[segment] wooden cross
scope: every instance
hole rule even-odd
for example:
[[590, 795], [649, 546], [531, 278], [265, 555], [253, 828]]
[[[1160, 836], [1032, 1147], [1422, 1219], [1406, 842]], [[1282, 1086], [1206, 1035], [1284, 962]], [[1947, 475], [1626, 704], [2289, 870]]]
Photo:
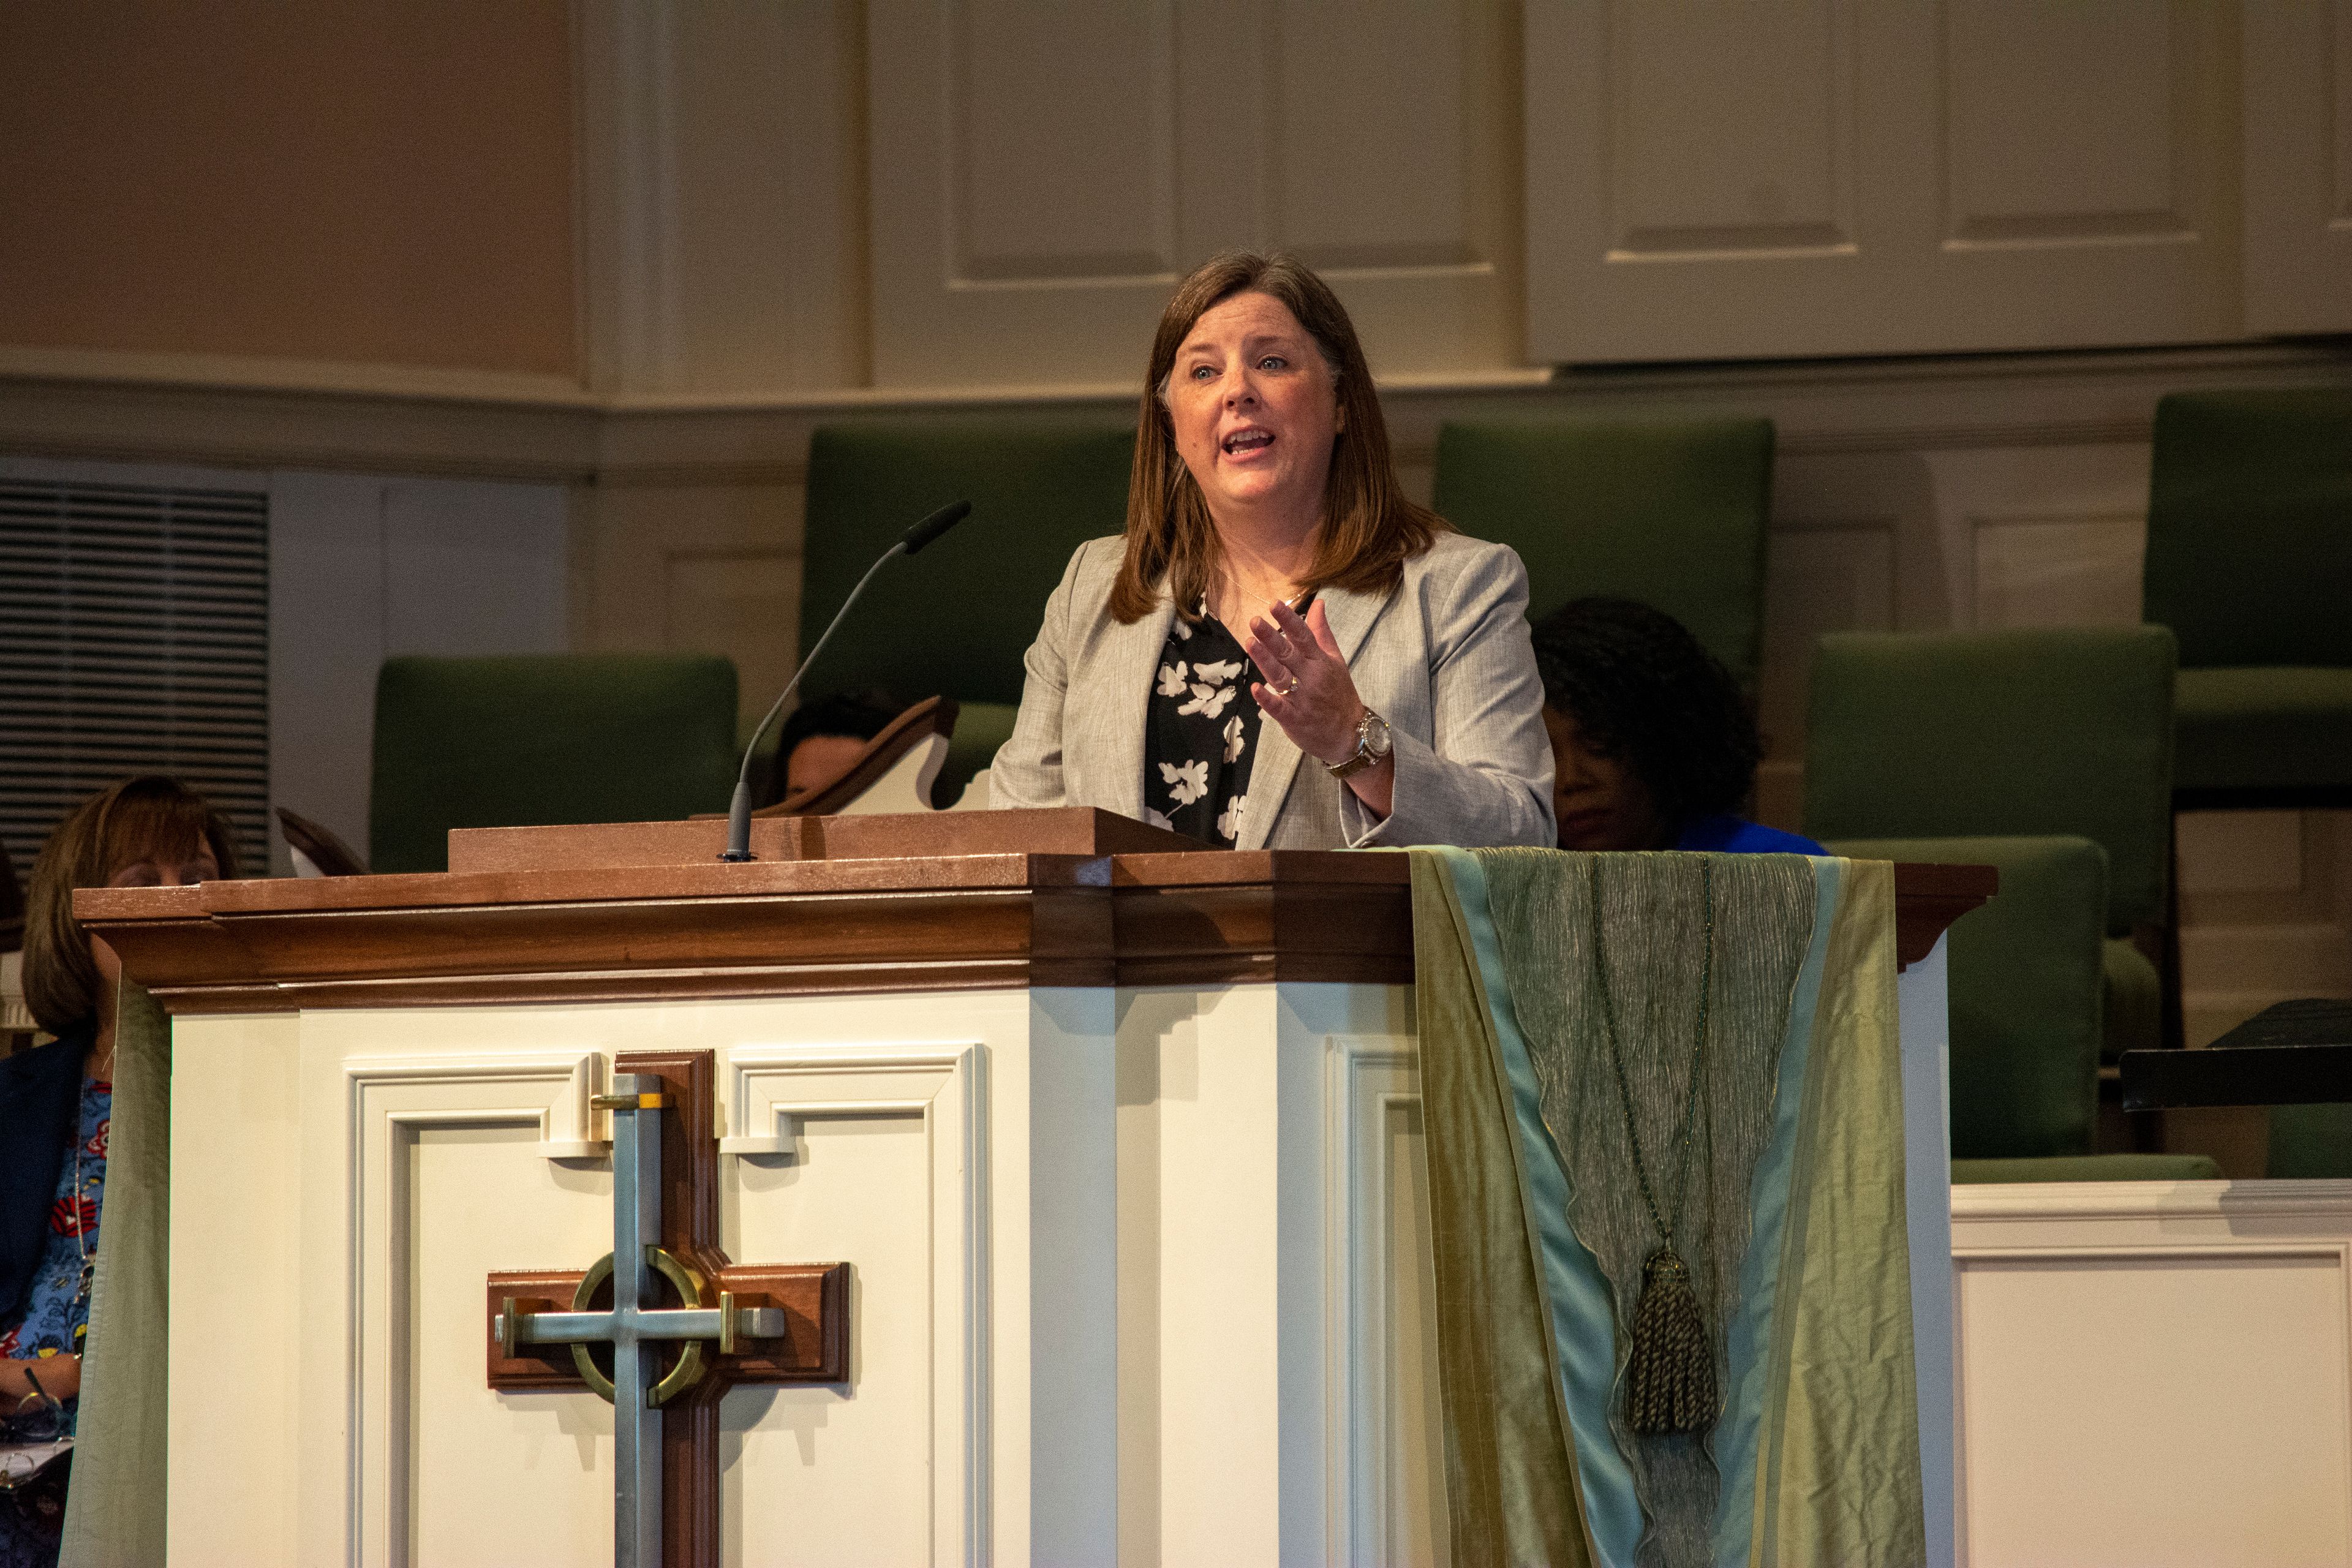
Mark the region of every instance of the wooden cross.
[[[573, 1344], [618, 1342], [614, 1368], [641, 1379], [634, 1402], [625, 1388], [615, 1404], [617, 1423], [627, 1423], [626, 1405], [658, 1401], [646, 1415], [659, 1428], [658, 1494], [646, 1521], [658, 1510], [658, 1561], [666, 1568], [716, 1568], [719, 1561], [719, 1405], [725, 1391], [735, 1384], [845, 1383], [848, 1371], [847, 1264], [735, 1266], [719, 1249], [713, 1060], [708, 1051], [621, 1053], [616, 1061], [615, 1138], [616, 1238], [637, 1236], [639, 1218], [657, 1219], [659, 1258], [633, 1272], [609, 1258], [588, 1271], [497, 1271], [488, 1277], [487, 1381], [498, 1391], [588, 1388]], [[616, 1456], [616, 1561], [643, 1560], [631, 1544], [641, 1489], [654, 1484], [651, 1445], [638, 1456], [640, 1472], [633, 1476], [624, 1434]], [[620, 1316], [579, 1291], [593, 1272], [591, 1298], [609, 1294], [611, 1277], [644, 1274], [648, 1287], [635, 1305], [656, 1309]], [[641, 1182], [622, 1165], [638, 1144], [631, 1120], [658, 1118], [658, 1169], [647, 1159]], [[687, 1385], [662, 1398], [654, 1384], [673, 1379]], [[613, 1383], [591, 1363], [603, 1394], [614, 1398]], [[698, 1285], [701, 1300], [668, 1301], [691, 1285]], [[662, 1360], [663, 1341], [677, 1348], [666, 1370], [652, 1364]], [[710, 1336], [688, 1342], [680, 1331], [707, 1329]], [[550, 1342], [532, 1342], [542, 1326], [551, 1331]]]

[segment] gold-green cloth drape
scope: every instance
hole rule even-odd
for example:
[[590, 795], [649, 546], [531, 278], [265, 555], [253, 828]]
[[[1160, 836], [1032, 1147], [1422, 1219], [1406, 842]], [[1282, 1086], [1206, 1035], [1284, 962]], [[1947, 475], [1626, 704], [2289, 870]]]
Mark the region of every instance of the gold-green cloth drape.
[[1523, 1196], [1502, 1071], [1495, 1055], [1494, 1027], [1454, 889], [1441, 862], [1414, 853], [1412, 872], [1424, 1127], [1429, 1144], [1441, 1375], [1453, 1563], [1456, 1568], [1539, 1563], [1581, 1568], [1597, 1563], [1584, 1521], [1567, 1418], [1553, 1373], [1555, 1353]]
[[146, 990], [126, 983], [119, 994], [108, 1169], [59, 1568], [151, 1568], [164, 1563], [166, 1514], [171, 1029], [168, 1018]]
[[[1788, 926], [1742, 960], [1769, 969], [1801, 951], [1769, 1095], [1769, 1129], [1747, 1183], [1752, 1240], [1719, 1266], [1738, 1275], [1724, 1313], [1725, 1411], [1705, 1443], [1719, 1485], [1699, 1516], [1661, 1535], [1643, 1500], [1629, 1433], [1612, 1429], [1617, 1306], [1600, 1258], [1575, 1234], [1570, 1170], [1597, 1168], [1559, 1157], [1536, 1055], [1588, 1049], [1580, 1026], [1561, 1026], [1555, 996], [1530, 989], [1557, 980], [1530, 958], [1560, 935], [1522, 929], [1560, 920], [1511, 882], [1528, 870], [1514, 865], [1490, 886], [1485, 856], [1444, 849], [1412, 851], [1421, 1046], [1438, 1288], [1437, 1329], [1454, 1558], [1458, 1564], [1745, 1565], [1925, 1561], [1907, 1247], [1899, 1041], [1895, 1013], [1892, 867], [1825, 858], [1738, 872], [1761, 890], [1810, 866], [1813, 906], [1775, 892], [1748, 914]], [[1611, 954], [1643, 952], [1640, 930], [1612, 930]], [[1610, 917], [1640, 926], [1639, 901]]]
[[1894, 867], [1886, 862], [1846, 861], [1814, 1018], [1775, 1320], [1783, 1336], [1772, 1357], [1758, 1466], [1751, 1563], [1764, 1568], [1818, 1563], [1916, 1563], [1927, 1561], [1912, 1302], [1905, 1214], [1905, 1149], [1895, 977]]

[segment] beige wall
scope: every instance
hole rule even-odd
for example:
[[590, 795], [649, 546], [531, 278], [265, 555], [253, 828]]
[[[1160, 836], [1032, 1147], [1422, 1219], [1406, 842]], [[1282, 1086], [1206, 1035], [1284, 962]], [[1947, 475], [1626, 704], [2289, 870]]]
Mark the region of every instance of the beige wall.
[[579, 362], [574, 297], [572, 51], [566, 0], [337, 0], [325, 4], [170, 0], [98, 5], [69, 0], [10, 0], [0, 22], [0, 345], [366, 363], [571, 376]]

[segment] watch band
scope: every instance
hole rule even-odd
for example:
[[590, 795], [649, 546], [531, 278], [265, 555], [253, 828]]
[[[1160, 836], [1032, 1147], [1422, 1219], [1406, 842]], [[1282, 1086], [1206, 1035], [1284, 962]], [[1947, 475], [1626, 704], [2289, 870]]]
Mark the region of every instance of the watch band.
[[[1367, 708], [1357, 727], [1358, 746], [1354, 753], [1336, 763], [1326, 763], [1327, 769], [1335, 779], [1344, 780], [1372, 766], [1389, 755], [1392, 748], [1391, 728], [1385, 719]], [[1376, 727], [1381, 742], [1375, 747], [1372, 737]]]

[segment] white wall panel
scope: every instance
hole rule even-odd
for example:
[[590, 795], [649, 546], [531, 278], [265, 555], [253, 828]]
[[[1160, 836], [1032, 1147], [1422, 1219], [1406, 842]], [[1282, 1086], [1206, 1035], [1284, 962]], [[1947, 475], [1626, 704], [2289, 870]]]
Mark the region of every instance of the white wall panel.
[[[1175, 192], [1177, 63], [1175, 32], [1169, 0], [1115, 6], [1012, 0], [954, 0], [941, 14], [946, 46], [946, 211], [953, 277], [971, 284], [1160, 276], [1174, 269], [1179, 248]], [[1052, 73], [1053, 91], [1042, 90], [1041, 70]]]
[[1979, 521], [1975, 532], [1976, 626], [1986, 628], [2099, 625], [2133, 626], [2141, 620], [2141, 569], [2147, 534], [2143, 517], [2117, 517], [2013, 518]]
[[1496, 0], [1458, 6], [1410, 0], [1345, 5], [1328, 0], [1212, 0], [1195, 5], [1038, 5], [1006, 0], [875, 0], [868, 30], [875, 382], [880, 386], [1119, 384], [1137, 378], [1158, 312], [1181, 274], [1221, 247], [1286, 245], [1324, 271], [1349, 303], [1378, 369], [1406, 373], [1495, 367], [1516, 358], [1517, 288], [1511, 274], [1517, 183], [1513, 57], [1511, 13]]
[[[1611, 61], [1605, 158], [1611, 250], [1625, 257], [1830, 247], [1851, 243], [1854, 129], [1851, 6], [1841, 0], [1774, 0], [1749, 5], [1699, 8], [1615, 0], [1608, 9], [1605, 44]], [[1721, 138], [1717, 127], [1741, 126], [1737, 138]]]
[[2249, 328], [2263, 333], [2352, 331], [2352, 0], [2266, 0], [2243, 7], [2242, 49], [2248, 90], [2243, 104], [2245, 300]]
[[2089, 1184], [1962, 1188], [1953, 1191], [1962, 1561], [1978, 1564], [2062, 1563], [2079, 1568], [2352, 1563], [2352, 1284], [2347, 1184], [2337, 1182]]
[[1657, 5], [1573, 0], [1528, 9], [1525, 71], [1529, 356], [1579, 362], [1930, 352], [2219, 340], [2242, 331], [2234, 217], [2238, 169], [2228, 153], [2236, 104], [2230, 18], [2219, 8], [2185, 0], [2054, 7], [2024, 0], [1955, 0], [1942, 6], [1811, 4]]
[[669, 332], [664, 371], [669, 389], [710, 395], [863, 384], [866, 379], [862, 15], [856, 0], [728, 0], [672, 8], [667, 125], [676, 151], [668, 162], [676, 189], [667, 212], [675, 250], [661, 312]]
[[737, 0], [674, 6], [662, 0], [583, 0], [575, 11], [579, 35], [581, 316], [592, 388], [620, 398], [757, 395], [865, 384], [866, 336], [864, 26], [858, 0], [806, 0], [787, 5]]
[[2145, 3], [2054, 6], [2033, 0], [1965, 0], [1945, 5], [1945, 154], [1949, 238], [1967, 240], [2088, 237], [2181, 229], [2170, 19], [2162, 5]]
[[1366, 5], [1347, 0], [1288, 0], [1271, 17], [1274, 135], [1260, 148], [1237, 148], [1212, 163], [1230, 182], [1260, 164], [1271, 165], [1270, 237], [1320, 268], [1466, 265], [1481, 260], [1473, 243], [1474, 100], [1488, 84], [1472, 68], [1487, 63], [1484, 50], [1473, 54], [1475, 30], [1492, 18], [1481, 10], [1396, 3]]

